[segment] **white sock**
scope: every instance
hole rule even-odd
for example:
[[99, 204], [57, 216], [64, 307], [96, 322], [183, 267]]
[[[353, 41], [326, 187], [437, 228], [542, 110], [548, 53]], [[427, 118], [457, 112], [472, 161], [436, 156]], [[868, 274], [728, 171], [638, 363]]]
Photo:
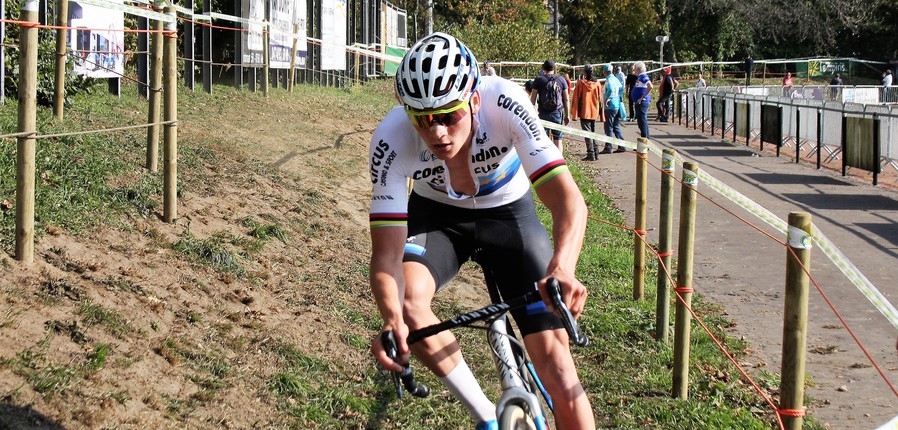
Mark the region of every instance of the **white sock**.
[[469, 412], [476, 422], [496, 420], [496, 415], [495, 406], [485, 395], [476, 379], [463, 358], [447, 376], [440, 378], [442, 382], [455, 397], [460, 400], [463, 405]]

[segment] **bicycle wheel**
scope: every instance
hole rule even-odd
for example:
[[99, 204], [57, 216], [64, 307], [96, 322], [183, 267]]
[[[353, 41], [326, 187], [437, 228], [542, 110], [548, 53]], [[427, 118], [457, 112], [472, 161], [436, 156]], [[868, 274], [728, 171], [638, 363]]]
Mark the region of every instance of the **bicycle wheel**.
[[503, 411], [499, 421], [499, 430], [536, 430], [537, 426], [534, 422], [533, 417], [526, 413], [526, 412], [520, 405], [507, 405]]

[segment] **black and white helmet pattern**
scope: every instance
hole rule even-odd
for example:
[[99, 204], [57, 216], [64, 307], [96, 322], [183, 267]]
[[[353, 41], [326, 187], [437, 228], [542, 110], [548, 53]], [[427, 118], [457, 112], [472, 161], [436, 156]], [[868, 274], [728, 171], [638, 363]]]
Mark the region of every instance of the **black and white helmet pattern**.
[[461, 42], [448, 34], [436, 32], [419, 40], [404, 56], [396, 73], [396, 91], [402, 103], [411, 108], [423, 110], [434, 109], [456, 101], [468, 101], [480, 82], [480, 71], [473, 53]]

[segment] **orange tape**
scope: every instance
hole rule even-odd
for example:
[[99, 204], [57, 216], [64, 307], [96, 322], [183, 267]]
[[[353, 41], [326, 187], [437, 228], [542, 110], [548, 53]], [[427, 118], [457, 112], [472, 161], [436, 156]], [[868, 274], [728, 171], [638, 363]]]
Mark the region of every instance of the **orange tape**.
[[693, 293], [694, 291], [694, 289], [690, 287], [675, 287], [674, 290], [677, 293]]
[[673, 251], [666, 251], [668, 252], [660, 253], [657, 255], [660, 257], [666, 257], [671, 256], [673, 255]]
[[799, 409], [778, 409], [778, 413], [783, 416], [794, 417], [802, 417], [806, 416], [806, 408], [798, 410]]

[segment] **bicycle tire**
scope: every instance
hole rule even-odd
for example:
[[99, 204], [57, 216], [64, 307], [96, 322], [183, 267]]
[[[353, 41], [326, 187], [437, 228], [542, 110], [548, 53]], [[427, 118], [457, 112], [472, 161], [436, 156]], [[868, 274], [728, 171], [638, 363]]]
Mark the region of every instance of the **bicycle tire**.
[[520, 405], [512, 404], [505, 407], [499, 420], [499, 430], [537, 430], [537, 427], [532, 416], [529, 415]]

